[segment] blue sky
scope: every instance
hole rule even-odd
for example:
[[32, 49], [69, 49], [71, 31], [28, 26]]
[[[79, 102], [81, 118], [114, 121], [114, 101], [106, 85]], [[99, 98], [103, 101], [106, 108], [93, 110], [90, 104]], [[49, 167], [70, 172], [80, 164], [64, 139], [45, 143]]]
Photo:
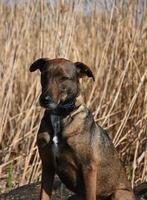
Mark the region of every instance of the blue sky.
[[[88, 11], [93, 4], [94, 3], [97, 7], [98, 9], [103, 10], [108, 9], [109, 11], [112, 7], [114, 2], [117, 1], [115, 2], [120, 2], [120, 0], [83, 0], [84, 4], [84, 9]], [[142, 8], [145, 7], [147, 8], [147, 0], [138, 0], [138, 5], [137, 12], [141, 13], [142, 12]], [[36, 2], [40, 0], [0, 0], [0, 2], [4, 2], [10, 4], [14, 2], [20, 3], [32, 1]], [[43, 0], [46, 1], [54, 3], [61, 1], [62, 0]], [[64, 2], [69, 2], [74, 1], [76, 3], [77, 0], [64, 0]], [[126, 5], [127, 7], [127, 5], [129, 1], [130, 0], [123, 0], [123, 1]]]

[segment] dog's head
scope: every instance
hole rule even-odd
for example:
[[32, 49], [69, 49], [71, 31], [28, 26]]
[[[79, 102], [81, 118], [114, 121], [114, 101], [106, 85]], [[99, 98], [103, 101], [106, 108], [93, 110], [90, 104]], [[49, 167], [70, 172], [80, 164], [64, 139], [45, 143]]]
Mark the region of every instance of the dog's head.
[[89, 68], [89, 67], [84, 64], [80, 62], [78, 62], [74, 63], [68, 60], [62, 58], [54, 59], [51, 60], [46, 58], [41, 58], [37, 60], [30, 66], [30, 71], [33, 72], [39, 69], [41, 73], [41, 80], [42, 92], [40, 96], [40, 105], [43, 107], [53, 111], [60, 107], [67, 109], [70, 109], [73, 105], [77, 96], [78, 96], [79, 92], [79, 79], [82, 77], [86, 76], [91, 77], [94, 79], [92, 72]]

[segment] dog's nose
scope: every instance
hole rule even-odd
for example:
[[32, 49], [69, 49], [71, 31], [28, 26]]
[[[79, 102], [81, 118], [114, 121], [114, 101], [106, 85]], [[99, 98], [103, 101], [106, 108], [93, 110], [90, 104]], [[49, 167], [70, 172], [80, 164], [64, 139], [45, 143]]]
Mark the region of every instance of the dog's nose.
[[48, 92], [44, 93], [42, 93], [40, 97], [40, 105], [45, 108], [52, 110], [56, 109], [57, 108], [57, 104], [55, 103], [54, 102]]
[[47, 101], [51, 101], [51, 97], [49, 95], [45, 95], [47, 96], [44, 96], [44, 100]]
[[49, 94], [47, 93], [43, 93], [42, 96], [42, 101], [43, 99], [44, 103], [48, 103], [52, 102], [52, 100]]
[[42, 105], [46, 105], [50, 103], [52, 101], [50, 95], [47, 93], [42, 93], [40, 96], [40, 104]]

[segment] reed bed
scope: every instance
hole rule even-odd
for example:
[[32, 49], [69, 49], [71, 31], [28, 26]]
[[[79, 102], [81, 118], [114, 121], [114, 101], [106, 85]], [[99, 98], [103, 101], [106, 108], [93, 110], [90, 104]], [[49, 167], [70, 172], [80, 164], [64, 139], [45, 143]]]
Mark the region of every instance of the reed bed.
[[99, 9], [96, 1], [87, 3], [89, 10], [85, 11], [84, 1], [80, 0], [66, 2], [64, 1], [34, 1], [25, 1], [19, 4], [15, 2], [8, 4], [0, 2], [0, 78], [0, 175], [0, 192], [7, 191], [27, 183], [39, 181], [41, 172], [41, 166], [36, 145], [36, 136], [43, 110], [39, 105], [38, 100], [40, 92], [40, 77], [39, 72], [29, 73], [29, 65], [36, 59], [40, 57], [46, 57], [50, 58], [63, 57], [75, 61], [80, 61], [85, 63], [90, 66], [95, 75], [95, 82], [86, 78], [81, 81], [81, 88], [86, 104], [93, 113], [95, 119], [101, 126], [107, 130], [115, 145], [126, 168], [127, 174], [133, 185], [144, 181], [147, 179], [146, 169], [147, 170], [147, 89], [147, 6], [144, 2], [140, 14], [138, 6], [139, 1], [135, 0], [130, 0], [127, 5], [122, 1], [115, 1], [111, 9]]

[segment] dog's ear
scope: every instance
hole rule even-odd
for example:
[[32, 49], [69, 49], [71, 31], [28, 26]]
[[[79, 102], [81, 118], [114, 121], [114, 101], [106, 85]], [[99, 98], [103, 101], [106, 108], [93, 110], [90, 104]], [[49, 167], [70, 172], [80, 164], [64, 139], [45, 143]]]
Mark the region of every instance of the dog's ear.
[[83, 63], [79, 62], [76, 62], [74, 63], [77, 69], [78, 74], [81, 79], [83, 76], [86, 76], [91, 77], [95, 82], [95, 78], [92, 72], [88, 66]]
[[45, 58], [42, 58], [38, 59], [34, 62], [31, 64], [30, 68], [30, 72], [33, 72], [37, 70], [38, 69], [42, 72], [45, 68], [46, 67], [48, 62], [49, 62], [49, 59]]

